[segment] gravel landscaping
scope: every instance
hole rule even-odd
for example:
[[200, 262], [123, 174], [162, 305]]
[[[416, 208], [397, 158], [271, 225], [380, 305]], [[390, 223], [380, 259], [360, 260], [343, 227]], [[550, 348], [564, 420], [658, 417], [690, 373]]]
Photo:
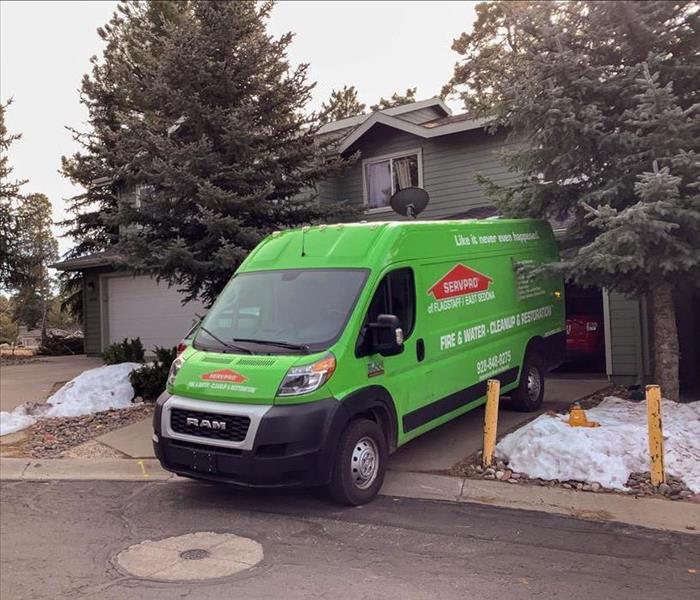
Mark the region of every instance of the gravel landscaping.
[[154, 405], [141, 403], [129, 408], [104, 411], [92, 414], [75, 417], [62, 417], [41, 419], [27, 430], [27, 435], [21, 446], [22, 455], [34, 458], [56, 458], [68, 450], [113, 430], [121, 428], [151, 416], [153, 412]]
[[[649, 472], [632, 472], [626, 484], [627, 490], [607, 488], [597, 482], [570, 480], [548, 480], [529, 477], [510, 468], [507, 461], [495, 458], [493, 466], [486, 468], [481, 466], [482, 453], [478, 452], [459, 463], [449, 471], [451, 475], [475, 479], [492, 480], [515, 485], [535, 485], [575, 490], [596, 493], [616, 493], [637, 496], [654, 496], [672, 500], [687, 500], [700, 502], [700, 494], [694, 494], [680, 478], [667, 474], [666, 482], [657, 487], [651, 484]], [[610, 386], [578, 401], [582, 408], [589, 409], [599, 405], [605, 397], [614, 396], [632, 401], [639, 401], [639, 392], [618, 386]]]

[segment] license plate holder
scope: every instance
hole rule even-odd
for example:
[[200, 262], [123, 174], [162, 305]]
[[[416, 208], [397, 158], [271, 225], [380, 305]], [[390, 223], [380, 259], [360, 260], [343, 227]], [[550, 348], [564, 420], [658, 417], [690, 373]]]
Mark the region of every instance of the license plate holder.
[[214, 474], [218, 472], [217, 459], [216, 455], [211, 452], [196, 450], [192, 450], [191, 465], [193, 471], [204, 473]]

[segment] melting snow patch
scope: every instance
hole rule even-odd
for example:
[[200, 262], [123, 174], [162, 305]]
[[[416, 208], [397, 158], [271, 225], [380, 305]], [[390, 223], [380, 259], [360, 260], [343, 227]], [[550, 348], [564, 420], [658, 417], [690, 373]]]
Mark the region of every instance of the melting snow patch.
[[[589, 420], [600, 422], [599, 428], [572, 427], [567, 424], [568, 415], [543, 415], [503, 438], [496, 447], [496, 455], [508, 460], [509, 468], [533, 478], [597, 482], [606, 487], [623, 490], [631, 472], [649, 471], [646, 402], [635, 403], [615, 397], [606, 397], [598, 406], [586, 411]], [[683, 404], [662, 400], [662, 415], [666, 472], [682, 479], [693, 492], [700, 493], [700, 402]]]
[[37, 418], [48, 417], [74, 417], [114, 409], [126, 408], [133, 405], [134, 391], [129, 381], [129, 373], [143, 366], [138, 363], [121, 363], [114, 365], [108, 365], [85, 371], [64, 385], [43, 404], [38, 404], [28, 408], [22, 404], [11, 412], [0, 412], [0, 436], [31, 426]]
[[12, 433], [26, 428], [32, 425], [37, 420], [34, 416], [27, 414], [26, 408], [22, 405], [21, 405], [10, 412], [6, 411], [0, 412], [0, 436]]

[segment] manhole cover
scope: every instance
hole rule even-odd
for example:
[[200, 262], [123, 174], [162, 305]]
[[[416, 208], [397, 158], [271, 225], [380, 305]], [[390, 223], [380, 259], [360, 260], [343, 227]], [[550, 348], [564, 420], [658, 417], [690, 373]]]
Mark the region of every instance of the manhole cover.
[[208, 550], [197, 548], [195, 549], [186, 550], [180, 553], [180, 557], [187, 560], [200, 560], [208, 557], [212, 554]]
[[124, 550], [116, 556], [116, 564], [122, 570], [137, 577], [165, 581], [199, 580], [229, 576], [252, 567], [259, 563], [263, 558], [263, 550], [261, 545], [253, 540], [232, 534], [220, 534], [209, 532], [198, 532], [156, 541], [147, 540]]

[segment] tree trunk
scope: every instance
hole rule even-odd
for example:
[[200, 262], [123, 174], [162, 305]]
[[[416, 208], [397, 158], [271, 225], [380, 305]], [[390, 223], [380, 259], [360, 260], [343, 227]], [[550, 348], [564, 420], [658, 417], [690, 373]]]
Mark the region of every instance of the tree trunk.
[[41, 332], [41, 346], [45, 346], [47, 335], [47, 301], [46, 294], [44, 294], [42, 300], [42, 309]]
[[679, 346], [672, 286], [668, 284], [662, 284], [651, 290], [653, 317], [655, 381], [660, 387], [663, 397], [674, 401], [679, 401]]

